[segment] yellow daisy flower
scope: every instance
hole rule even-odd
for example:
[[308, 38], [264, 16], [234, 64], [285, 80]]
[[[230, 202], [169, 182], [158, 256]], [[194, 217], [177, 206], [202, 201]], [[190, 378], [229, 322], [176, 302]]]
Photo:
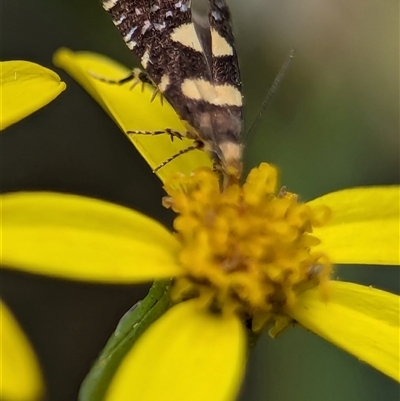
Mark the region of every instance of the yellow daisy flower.
[[[18, 193], [4, 195], [2, 201], [3, 227], [3, 263], [10, 268], [60, 277], [101, 282], [139, 282], [175, 277], [171, 298], [177, 303], [144, 333], [119, 365], [106, 392], [105, 400], [205, 400], [226, 401], [235, 399], [243, 377], [247, 345], [246, 327], [256, 331], [270, 324], [273, 336], [294, 321], [363, 360], [399, 382], [399, 296], [357, 284], [329, 280], [331, 264], [349, 263], [399, 265], [399, 187], [358, 188], [329, 194], [305, 204], [299, 203], [296, 195], [277, 188], [277, 171], [265, 163], [250, 173], [243, 186], [233, 185], [220, 193], [217, 177], [206, 167], [192, 169], [204, 165], [201, 152], [193, 152], [192, 165], [170, 166], [170, 173], [159, 171], [168, 195], [163, 204], [178, 213], [174, 223], [175, 232], [171, 233], [155, 221], [132, 210], [106, 202], [79, 196], [50, 193]], [[76, 55], [60, 52], [57, 57], [58, 63], [67, 54], [69, 71], [82, 81], [123, 128], [133, 112], [134, 91], [119, 86], [116, 92], [95, 88], [97, 84], [88, 71], [100, 72], [105, 61], [86, 53]], [[156, 168], [161, 150], [143, 145], [142, 151]], [[119, 109], [118, 102], [123, 105], [122, 92], [130, 101], [126, 109]], [[21, 242], [25, 251], [20, 253]], [[114, 68], [106, 62], [110, 71]]]
[[[3, 130], [18, 121], [26, 117], [50, 102], [65, 89], [65, 84], [60, 80], [59, 76], [52, 71], [34, 63], [25, 61], [7, 61], [0, 63], [1, 89], [1, 105], [0, 130]], [[31, 401], [40, 399], [44, 389], [43, 380], [36, 356], [20, 326], [4, 303], [0, 301], [1, 335], [0, 392], [2, 399], [17, 401]]]
[[[365, 263], [398, 264], [398, 188], [361, 188], [333, 193], [304, 205], [298, 204], [295, 197], [287, 193], [275, 195], [271, 192], [276, 178], [273, 167], [262, 165], [250, 174], [243, 188], [233, 187], [220, 195], [215, 177], [210, 171], [201, 170], [187, 180], [183, 178], [165, 185], [170, 197], [165, 202], [180, 213], [175, 221], [176, 235], [172, 234], [155, 221], [127, 208], [98, 200], [71, 195], [48, 193], [20, 193], [4, 195], [2, 201], [3, 225], [3, 261], [5, 265], [30, 272], [83, 280], [121, 282], [140, 282], [170, 277], [177, 278], [173, 294], [175, 300], [194, 299], [179, 303], [149, 328], [123, 360], [111, 384], [106, 400], [135, 399], [147, 400], [162, 399], [224, 400], [234, 400], [243, 373], [246, 350], [246, 337], [242, 319], [251, 318], [257, 329], [265, 323], [276, 322], [274, 333], [289, 324], [291, 319], [370, 364], [394, 379], [399, 381], [399, 355], [397, 351], [399, 334], [399, 297], [383, 291], [351, 283], [327, 280], [330, 263]], [[334, 217], [325, 225], [327, 206]], [[234, 236], [226, 240], [230, 228], [234, 228]], [[177, 182], [184, 187], [184, 192], [176, 188]], [[24, 243], [25, 252], [20, 252], [20, 243]], [[306, 289], [316, 283], [321, 284], [313, 289]], [[370, 200], [378, 199], [379, 207]]]

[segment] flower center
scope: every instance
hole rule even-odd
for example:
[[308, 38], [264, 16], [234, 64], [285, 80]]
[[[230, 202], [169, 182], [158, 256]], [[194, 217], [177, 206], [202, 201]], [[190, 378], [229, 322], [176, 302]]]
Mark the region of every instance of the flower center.
[[329, 217], [330, 212], [328, 208], [311, 209], [308, 205], [299, 203], [296, 195], [283, 189], [277, 192], [277, 170], [264, 162], [257, 168], [252, 170], [243, 186], [231, 185], [221, 192], [217, 175], [207, 168], [198, 169], [188, 177], [181, 175], [174, 176], [164, 187], [170, 197], [164, 198], [164, 205], [173, 209], [178, 215], [174, 222], [176, 234], [182, 245], [179, 261], [185, 273], [176, 279], [173, 294], [174, 300], [179, 301], [197, 296], [207, 307], [223, 313], [234, 312], [244, 319], [252, 322], [252, 329], [256, 331], [266, 324], [286, 316], [285, 310], [295, 303], [297, 295], [308, 288], [326, 283], [330, 272], [330, 263], [326, 256], [319, 252], [313, 252], [313, 247], [321, 242], [311, 234], [313, 227], [325, 224]]

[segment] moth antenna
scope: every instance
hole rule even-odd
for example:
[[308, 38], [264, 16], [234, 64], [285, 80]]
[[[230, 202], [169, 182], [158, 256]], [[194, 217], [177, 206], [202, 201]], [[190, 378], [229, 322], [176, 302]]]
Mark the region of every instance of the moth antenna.
[[195, 144], [184, 149], [183, 149], [166, 160], [161, 164], [154, 169], [153, 172], [154, 173], [155, 173], [161, 169], [163, 167], [168, 164], [175, 159], [180, 156], [194, 150], [199, 149], [199, 145], [200, 144], [196, 143]]
[[263, 114], [266, 110], [273, 96], [276, 92], [281, 82], [289, 67], [292, 60], [294, 59], [296, 51], [295, 49], [292, 49], [282, 65], [280, 69], [266, 95], [257, 114], [248, 130], [245, 135], [246, 137], [250, 137], [250, 133], [254, 132], [261, 122], [261, 118]]

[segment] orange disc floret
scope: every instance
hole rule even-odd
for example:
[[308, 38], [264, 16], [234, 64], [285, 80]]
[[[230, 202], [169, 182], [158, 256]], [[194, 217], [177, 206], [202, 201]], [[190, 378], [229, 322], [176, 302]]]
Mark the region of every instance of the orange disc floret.
[[321, 226], [327, 222], [330, 213], [328, 208], [313, 209], [305, 204], [299, 203], [296, 195], [285, 190], [277, 191], [278, 183], [277, 169], [265, 163], [252, 170], [243, 186], [236, 184], [231, 185], [221, 191], [217, 175], [210, 170], [205, 168], [197, 170], [188, 177], [181, 175], [176, 176], [164, 185], [169, 197], [164, 199], [164, 205], [171, 207], [178, 215], [173, 223], [176, 234], [182, 245], [179, 260], [186, 274], [177, 279], [172, 297], [177, 301], [193, 297], [203, 298], [204, 305], [223, 312], [232, 311], [253, 322], [253, 329], [257, 330], [274, 319], [281, 326], [285, 310], [296, 302], [297, 295], [308, 287], [326, 283], [329, 277], [330, 263], [326, 256], [318, 252], [313, 252], [313, 248], [320, 241], [312, 235], [313, 226]]

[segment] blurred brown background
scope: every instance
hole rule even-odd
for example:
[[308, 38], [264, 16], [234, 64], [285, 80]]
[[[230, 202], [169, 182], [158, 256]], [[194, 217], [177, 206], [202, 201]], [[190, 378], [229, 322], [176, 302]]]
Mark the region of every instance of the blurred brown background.
[[[330, 191], [348, 187], [399, 183], [399, 1], [347, 0], [230, 0], [244, 85], [246, 127], [250, 125], [263, 98], [290, 49], [297, 48], [297, 54], [253, 138], [247, 140], [246, 165], [249, 169], [264, 160], [279, 165], [283, 184], [306, 200]], [[104, 53], [130, 66], [138, 65], [97, 0], [2, 0], [1, 58], [31, 60], [56, 70], [67, 83], [67, 91], [47, 107], [7, 130], [2, 137], [2, 191], [29, 190], [49, 190], [77, 193], [109, 200], [140, 210], [170, 226], [173, 216], [161, 207], [160, 200], [163, 194], [160, 183], [121, 132], [84, 91], [63, 72], [52, 66], [52, 53], [61, 46]], [[72, 401], [76, 399], [78, 387], [89, 367], [124, 312], [146, 293], [146, 288], [134, 286], [100, 286], [56, 280], [2, 271], [2, 296], [16, 314], [38, 352], [48, 385], [47, 401]], [[282, 401], [338, 401], [399, 400], [399, 385], [340, 350], [302, 329], [292, 329], [274, 341], [265, 336], [253, 352], [249, 370], [241, 401], [277, 400]], [[399, 272], [391, 267], [353, 267], [338, 268], [336, 274], [342, 279], [374, 286], [399, 293]]]

